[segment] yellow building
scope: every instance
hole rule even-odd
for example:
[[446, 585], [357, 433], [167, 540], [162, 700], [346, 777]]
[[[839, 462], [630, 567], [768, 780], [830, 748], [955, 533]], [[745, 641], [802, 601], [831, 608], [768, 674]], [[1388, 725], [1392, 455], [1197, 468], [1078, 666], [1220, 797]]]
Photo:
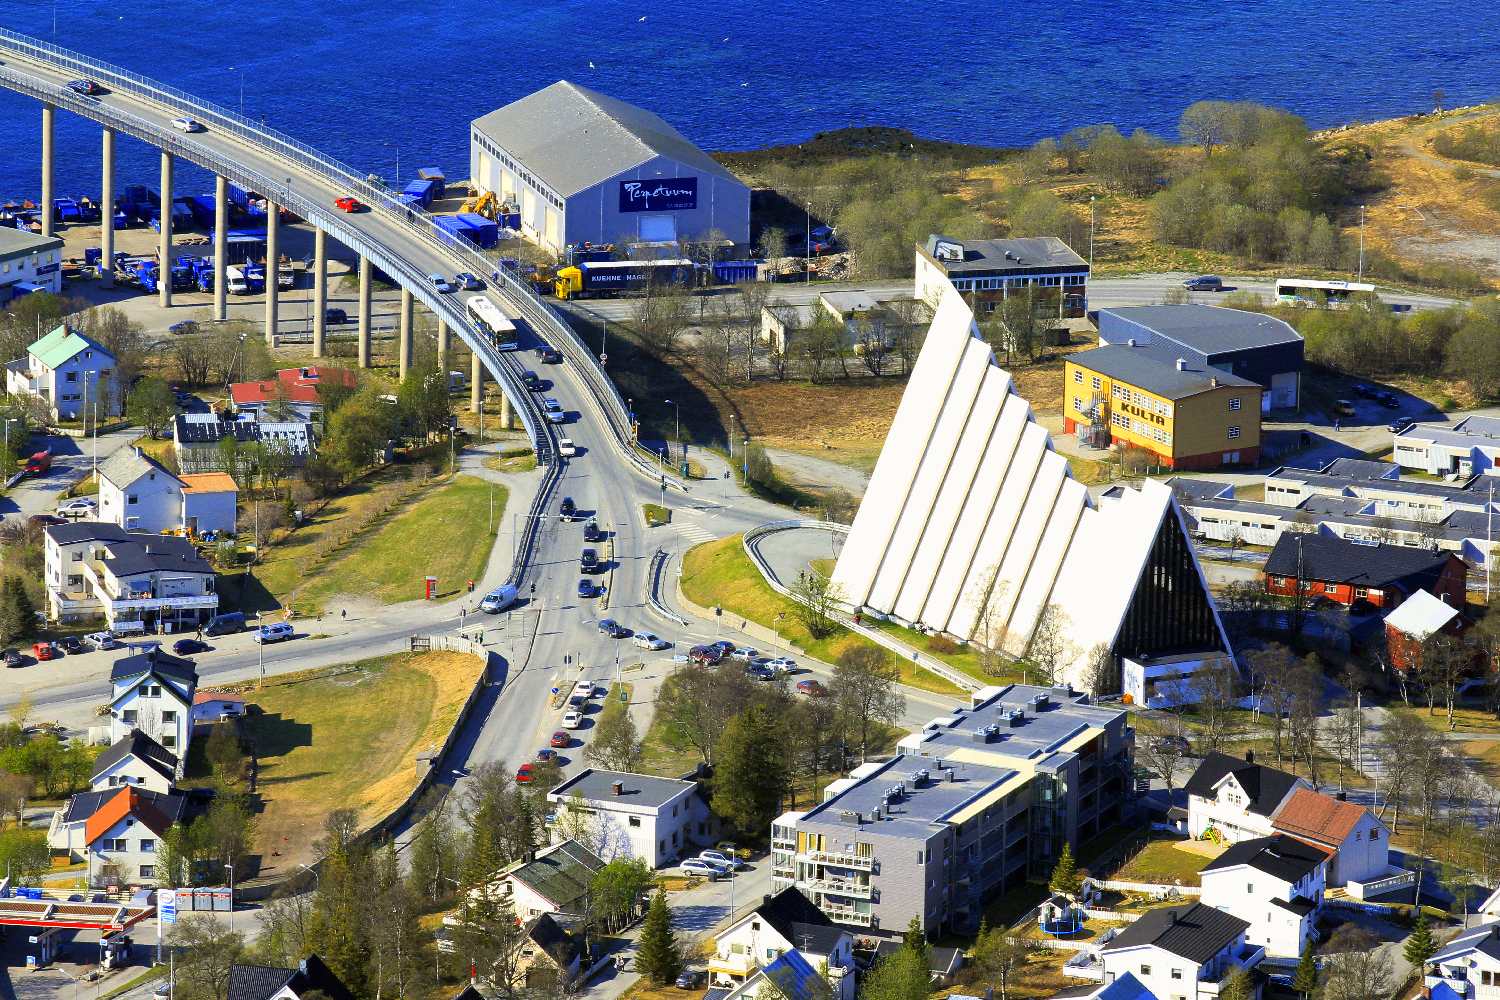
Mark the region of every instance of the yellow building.
[[1261, 385], [1215, 368], [1198, 366], [1152, 346], [1109, 345], [1069, 356], [1065, 361], [1064, 408], [1066, 432], [1097, 448], [1113, 444], [1144, 449], [1158, 456], [1162, 464], [1175, 469], [1203, 469], [1231, 465], [1253, 465], [1259, 461], [1261, 442]]

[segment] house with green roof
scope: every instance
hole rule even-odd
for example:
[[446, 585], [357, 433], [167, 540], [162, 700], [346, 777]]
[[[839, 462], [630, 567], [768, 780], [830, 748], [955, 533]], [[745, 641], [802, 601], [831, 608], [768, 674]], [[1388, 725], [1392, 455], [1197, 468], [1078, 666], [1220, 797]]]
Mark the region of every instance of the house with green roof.
[[105, 418], [119, 417], [123, 410], [123, 399], [117, 376], [117, 359], [97, 341], [63, 324], [29, 346], [26, 357], [12, 361], [6, 365], [6, 389], [13, 395], [27, 394], [42, 399], [56, 420], [78, 420], [87, 412]]

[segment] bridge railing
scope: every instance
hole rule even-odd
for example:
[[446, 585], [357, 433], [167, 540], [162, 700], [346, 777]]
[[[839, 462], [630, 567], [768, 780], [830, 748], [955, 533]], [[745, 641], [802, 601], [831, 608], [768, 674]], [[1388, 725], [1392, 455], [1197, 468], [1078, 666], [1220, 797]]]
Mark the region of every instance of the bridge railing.
[[[395, 191], [357, 173], [353, 168], [265, 124], [254, 122], [241, 114], [126, 69], [24, 34], [0, 28], [0, 42], [115, 89], [129, 92], [190, 115], [315, 172], [371, 206], [439, 252], [459, 262], [459, 268], [483, 275], [498, 283], [532, 329], [566, 354], [607, 422], [617, 450], [643, 474], [657, 475], [651, 459], [636, 445], [632, 417], [616, 387], [570, 325], [525, 282], [482, 253], [471, 241], [442, 230], [425, 210], [400, 205]], [[684, 485], [669, 476], [672, 485], [685, 490]], [[419, 284], [426, 284], [426, 275], [419, 275]]]

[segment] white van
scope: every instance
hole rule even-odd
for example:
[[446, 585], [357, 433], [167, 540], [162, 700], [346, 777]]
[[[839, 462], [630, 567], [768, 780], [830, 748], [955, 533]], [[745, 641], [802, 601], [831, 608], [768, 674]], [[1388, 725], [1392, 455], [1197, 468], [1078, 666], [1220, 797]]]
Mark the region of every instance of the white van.
[[228, 294], [241, 295], [250, 294], [250, 288], [245, 278], [243, 268], [236, 266], [230, 266], [225, 269], [226, 281], [225, 286]]
[[498, 613], [504, 610], [514, 603], [518, 595], [518, 589], [512, 585], [504, 585], [486, 595], [481, 601], [479, 607], [480, 611], [492, 614]]
[[292, 639], [294, 632], [293, 628], [288, 622], [261, 625], [253, 634], [253, 638], [257, 643], [266, 644]]

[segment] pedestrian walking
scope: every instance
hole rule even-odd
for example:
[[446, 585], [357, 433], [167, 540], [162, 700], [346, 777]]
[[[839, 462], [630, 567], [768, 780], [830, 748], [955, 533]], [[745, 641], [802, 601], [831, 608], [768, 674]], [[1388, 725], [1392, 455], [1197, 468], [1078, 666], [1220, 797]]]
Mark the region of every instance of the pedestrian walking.
[[341, 609], [341, 619], [347, 619], [347, 609]]

